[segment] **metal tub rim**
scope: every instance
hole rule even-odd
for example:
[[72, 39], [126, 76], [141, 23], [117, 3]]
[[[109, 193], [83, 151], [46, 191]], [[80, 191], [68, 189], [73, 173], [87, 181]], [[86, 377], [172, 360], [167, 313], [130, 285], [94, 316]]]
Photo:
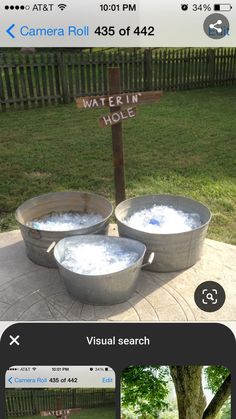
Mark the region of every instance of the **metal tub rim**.
[[[18, 207], [15, 212], [15, 218], [20, 227], [27, 228], [31, 230], [34, 230], [43, 234], [52, 233], [56, 235], [59, 234], [57, 235], [65, 234], [73, 232], [82, 232], [90, 227], [94, 227], [97, 226], [98, 228], [104, 224], [109, 220], [112, 215], [114, 210], [113, 206], [109, 200], [101, 195], [92, 192], [76, 190], [67, 191], [52, 192], [44, 194], [39, 195], [35, 197], [30, 198], [24, 202], [19, 206]], [[78, 194], [87, 194], [95, 197], [102, 198], [105, 202], [106, 200], [107, 205], [110, 206], [110, 210], [109, 215], [103, 218], [103, 220], [88, 227], [83, 227], [85, 228], [78, 229], [55, 231], [48, 230], [38, 229], [28, 226], [27, 225], [26, 223], [22, 223], [19, 219], [19, 214], [24, 208], [26, 206], [37, 199], [38, 198], [50, 198], [56, 195], [63, 194], [68, 194], [74, 193], [75, 195]], [[47, 215], [47, 213], [44, 214]]]
[[[200, 201], [181, 195], [165, 194], [149, 194], [145, 195], [142, 195], [135, 197], [130, 198], [123, 201], [115, 208], [115, 217], [118, 222], [119, 223], [130, 229], [141, 233], [151, 238], [161, 236], [170, 237], [182, 235], [191, 234], [191, 233], [204, 228], [209, 225], [210, 222], [212, 218], [212, 214], [208, 207]], [[149, 198], [158, 198], [156, 197], [165, 198], [172, 198], [170, 197], [177, 198], [182, 198], [188, 200], [197, 204], [201, 206], [208, 212], [208, 220], [200, 225], [199, 227], [192, 229], [188, 231], [176, 233], [152, 233], [132, 227], [126, 223], [123, 219], [121, 219], [119, 214], [118, 213], [121, 207], [126, 203], [137, 201], [138, 199]], [[152, 203], [155, 204], [155, 202]]]
[[[85, 279], [88, 277], [94, 280], [100, 277], [108, 278], [117, 274], [120, 274], [133, 268], [140, 262], [140, 260], [144, 258], [147, 249], [146, 245], [139, 241], [134, 239], [128, 238], [119, 237], [105, 236], [99, 236], [90, 234], [92, 235], [81, 235], [69, 237], [66, 237], [62, 239], [55, 245], [54, 250], [54, 257], [59, 268], [84, 278]], [[99, 274], [95, 275], [89, 274], [84, 274], [73, 271], [63, 266], [61, 262], [56, 254], [61, 243], [67, 239], [76, 241], [76, 239], [82, 239], [86, 237], [86, 240], [96, 239], [97, 240], [118, 241], [128, 243], [132, 242], [139, 245], [143, 250], [141, 255], [139, 255], [138, 259], [133, 263], [127, 267], [118, 271], [107, 273], [109, 274]]]

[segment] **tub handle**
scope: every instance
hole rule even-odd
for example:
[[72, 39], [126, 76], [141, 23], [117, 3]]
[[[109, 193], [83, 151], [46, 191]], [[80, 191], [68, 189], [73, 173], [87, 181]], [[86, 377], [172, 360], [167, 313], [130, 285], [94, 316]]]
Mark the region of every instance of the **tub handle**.
[[50, 253], [54, 248], [56, 244], [55, 240], [54, 242], [51, 243], [47, 250], [47, 253]]
[[141, 268], [143, 268], [152, 264], [155, 256], [155, 253], [153, 252], [149, 255], [148, 262], [142, 265]]

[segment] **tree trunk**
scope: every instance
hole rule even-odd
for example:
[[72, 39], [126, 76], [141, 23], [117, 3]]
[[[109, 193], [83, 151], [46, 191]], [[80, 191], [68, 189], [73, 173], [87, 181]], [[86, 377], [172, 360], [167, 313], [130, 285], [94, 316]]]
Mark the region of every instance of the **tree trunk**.
[[231, 375], [229, 375], [225, 380], [213, 398], [203, 415], [203, 419], [215, 419], [220, 410], [226, 401], [229, 397], [231, 393]]
[[174, 382], [176, 392], [178, 407], [179, 419], [202, 419], [203, 417], [204, 410], [206, 406], [206, 401], [203, 390], [202, 385], [202, 366], [171, 366], [170, 369], [171, 375]]

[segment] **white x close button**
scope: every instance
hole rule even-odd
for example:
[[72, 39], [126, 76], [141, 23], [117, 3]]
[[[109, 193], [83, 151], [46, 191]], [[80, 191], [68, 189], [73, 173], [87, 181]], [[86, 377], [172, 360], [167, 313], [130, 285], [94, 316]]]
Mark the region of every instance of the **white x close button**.
[[16, 345], [16, 346], [20, 346], [20, 344], [18, 340], [19, 340], [20, 336], [21, 335], [16, 335], [18, 336], [14, 337], [11, 335], [9, 336], [11, 340], [9, 344], [9, 346]]

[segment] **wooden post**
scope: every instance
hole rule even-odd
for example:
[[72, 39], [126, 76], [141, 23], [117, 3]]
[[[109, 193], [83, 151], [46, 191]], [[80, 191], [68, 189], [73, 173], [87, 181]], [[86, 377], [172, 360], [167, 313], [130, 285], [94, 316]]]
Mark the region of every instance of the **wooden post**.
[[2, 103], [0, 107], [0, 110], [5, 111], [6, 111], [6, 92], [4, 91], [3, 78], [3, 70], [5, 62], [5, 54], [1, 54], [0, 57], [0, 100]]
[[70, 98], [67, 80], [66, 65], [65, 56], [63, 52], [61, 52], [57, 54], [58, 60], [59, 71], [61, 82], [61, 89], [62, 99], [64, 104], [68, 104], [70, 102]]
[[151, 91], [152, 89], [152, 50], [150, 49], [146, 49], [144, 52], [144, 75], [145, 91]]
[[[125, 183], [124, 162], [123, 147], [123, 143], [122, 122], [119, 123], [111, 127], [112, 133], [113, 158], [114, 162], [114, 169], [115, 191], [116, 205], [125, 200]], [[117, 94], [121, 93], [120, 68], [118, 66], [113, 68], [109, 68], [109, 95]], [[109, 108], [111, 112], [117, 112], [121, 110], [121, 106]]]
[[211, 48], [211, 49], [208, 50], [209, 69], [209, 86], [214, 86], [215, 84], [215, 50]]
[[56, 411], [59, 413], [55, 416], [58, 417], [60, 419], [69, 419], [69, 415], [67, 413], [63, 412], [62, 411], [62, 401], [61, 397], [57, 397], [56, 400]]
[[56, 400], [56, 410], [58, 411], [62, 409], [62, 401], [60, 397], [57, 397]]

